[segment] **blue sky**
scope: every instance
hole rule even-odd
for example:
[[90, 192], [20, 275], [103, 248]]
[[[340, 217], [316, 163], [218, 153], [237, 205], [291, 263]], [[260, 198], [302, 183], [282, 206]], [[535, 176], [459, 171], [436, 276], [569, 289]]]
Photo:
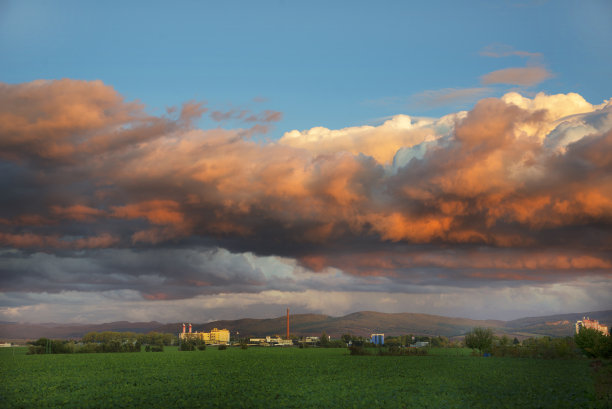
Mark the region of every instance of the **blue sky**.
[[612, 1], [572, 1], [280, 1], [0, 1], [0, 201], [0, 321], [59, 322], [102, 322], [115, 320], [180, 322], [282, 315], [285, 310], [339, 315], [361, 310], [425, 313], [495, 319], [612, 309], [612, 89]]
[[[129, 99], [139, 99], [153, 112], [162, 112], [168, 106], [194, 99], [218, 108], [261, 106], [283, 112], [283, 119], [267, 137], [276, 138], [288, 130], [322, 126], [333, 128], [372, 123], [394, 114], [439, 115], [470, 107], [481, 96], [497, 96], [517, 86], [498, 83], [476, 97], [466, 97], [441, 106], [419, 98], [422, 92], [483, 87], [479, 77], [499, 69], [540, 64], [554, 76], [534, 87], [517, 87], [525, 92], [578, 92], [593, 104], [609, 97], [612, 60], [610, 50], [612, 5], [606, 1], [524, 1], [416, 2], [390, 1], [376, 2], [350, 1], [327, 2], [249, 1], [189, 1], [173, 3], [161, 2], [4, 1], [0, 9], [0, 49], [2, 56], [0, 79], [11, 84], [39, 79], [100, 79]], [[535, 62], [519, 56], [493, 58], [481, 55], [483, 49], [493, 46], [542, 54]], [[252, 99], [266, 99], [258, 105]]]

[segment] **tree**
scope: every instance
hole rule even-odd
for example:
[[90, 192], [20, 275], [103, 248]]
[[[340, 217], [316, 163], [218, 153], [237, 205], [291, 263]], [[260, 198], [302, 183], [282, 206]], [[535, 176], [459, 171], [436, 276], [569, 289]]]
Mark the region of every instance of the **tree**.
[[507, 335], [503, 335], [500, 339], [499, 337], [499, 342], [498, 340], [500, 346], [505, 347], [509, 346], [511, 341]]
[[330, 342], [329, 338], [325, 332], [326, 331], [323, 331], [320, 337], [320, 346], [323, 347], [328, 347]]
[[576, 345], [589, 357], [608, 358], [612, 356], [612, 338], [595, 329], [582, 327], [574, 337]]
[[351, 342], [353, 338], [351, 334], [343, 334], [341, 338], [346, 344], [347, 344]]
[[481, 355], [485, 351], [490, 349], [492, 345], [493, 341], [493, 332], [491, 328], [474, 327], [472, 331], [466, 334], [465, 339], [465, 345], [470, 348], [474, 349], [478, 349]]

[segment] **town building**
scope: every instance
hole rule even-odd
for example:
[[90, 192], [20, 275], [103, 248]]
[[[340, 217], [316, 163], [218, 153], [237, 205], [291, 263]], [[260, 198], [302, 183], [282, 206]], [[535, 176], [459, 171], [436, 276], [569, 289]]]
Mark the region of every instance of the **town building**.
[[579, 333], [580, 328], [588, 328], [595, 329], [601, 332], [605, 335], [609, 335], [609, 327], [602, 325], [596, 320], [592, 320], [588, 317], [583, 317], [583, 319], [576, 322], [575, 327], [576, 333]]
[[220, 329], [214, 328], [209, 332], [192, 332], [192, 326], [193, 325], [189, 324], [189, 332], [186, 331], [186, 326], [187, 325], [183, 324], [183, 332], [178, 334], [181, 340], [196, 340], [204, 342], [206, 344], [229, 344], [230, 340], [230, 331], [226, 329]]
[[384, 334], [371, 334], [371, 343], [375, 345], [384, 345]]

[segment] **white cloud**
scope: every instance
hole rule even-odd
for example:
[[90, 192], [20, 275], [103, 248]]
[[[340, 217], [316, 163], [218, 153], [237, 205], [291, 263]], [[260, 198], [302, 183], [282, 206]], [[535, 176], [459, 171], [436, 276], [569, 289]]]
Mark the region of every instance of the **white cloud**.
[[455, 120], [465, 115], [461, 112], [442, 117], [438, 119], [411, 117], [407, 115], [397, 115], [378, 126], [367, 126], [351, 127], [334, 130], [322, 127], [316, 127], [302, 131], [295, 130], [285, 133], [278, 143], [307, 150], [316, 154], [329, 154], [339, 152], [349, 152], [353, 154], [363, 154], [372, 157], [382, 164], [390, 163], [398, 150], [402, 148], [411, 147], [427, 141], [435, 140], [449, 133], [453, 126]]
[[267, 318], [281, 316], [288, 305], [293, 313], [319, 313], [335, 316], [341, 316], [355, 311], [372, 310], [383, 312], [412, 312], [478, 319], [512, 319], [528, 316], [560, 313], [589, 311], [612, 307], [609, 301], [609, 295], [612, 291], [612, 282], [600, 277], [584, 277], [576, 281], [541, 285], [500, 288], [419, 287], [415, 293], [310, 290], [302, 291], [285, 291], [271, 290], [247, 294], [228, 293], [202, 296], [180, 300], [164, 300], [150, 301], [142, 299], [136, 292], [128, 291], [95, 293], [70, 291], [57, 294], [25, 294], [9, 293], [0, 294], [0, 303], [4, 305], [12, 303], [11, 298], [21, 298], [25, 305], [0, 308], [0, 321], [47, 322], [99, 323], [123, 320], [173, 322], [189, 321], [201, 323], [219, 319], [256, 318]]

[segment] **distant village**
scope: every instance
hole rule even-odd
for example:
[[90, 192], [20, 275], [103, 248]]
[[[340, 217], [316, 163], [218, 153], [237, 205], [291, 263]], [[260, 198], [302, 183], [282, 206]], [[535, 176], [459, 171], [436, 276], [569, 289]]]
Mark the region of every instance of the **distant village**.
[[[188, 341], [193, 341], [197, 344], [210, 345], [221, 345], [242, 344], [248, 346], [269, 346], [274, 347], [297, 346], [342, 346], [360, 345], [364, 343], [379, 346], [385, 345], [385, 333], [373, 333], [368, 337], [358, 337], [347, 334], [340, 339], [334, 340], [324, 333], [319, 336], [306, 336], [298, 337], [290, 335], [290, 321], [289, 310], [287, 310], [286, 337], [277, 334], [255, 337], [241, 337], [237, 331], [231, 339], [230, 330], [214, 328], [209, 331], [194, 331], [192, 323], [183, 323], [181, 332], [173, 334], [164, 334], [171, 337], [178, 335], [178, 337], [163, 343], [167, 345], [173, 344], [178, 339], [179, 344]], [[430, 341], [445, 337], [423, 337], [403, 336], [401, 337], [393, 337], [388, 341], [392, 344], [400, 344], [405, 347], [418, 348], [429, 347]], [[575, 322], [575, 333], [578, 334], [582, 328], [595, 330], [605, 335], [610, 335], [609, 327], [590, 317], [584, 317]], [[2, 342], [0, 347], [9, 347], [14, 344], [8, 342]], [[87, 340], [85, 335], [82, 342], [90, 342], [93, 340]], [[431, 346], [438, 346], [439, 342], [433, 342]], [[514, 344], [518, 343], [515, 338]]]
[[[331, 341], [330, 337], [322, 334], [328, 339], [323, 339], [318, 336], [306, 336], [298, 339], [290, 337], [290, 320], [289, 309], [287, 309], [286, 324], [286, 337], [284, 338], [278, 335], [269, 335], [264, 337], [250, 338], [239, 340], [247, 346], [312, 346]], [[209, 345], [230, 345], [230, 330], [214, 328], [209, 332], [199, 331], [193, 331], [193, 327], [191, 323], [182, 323], [182, 332], [178, 334], [179, 342], [190, 341], [194, 341]], [[385, 342], [385, 335], [382, 333], [372, 333], [368, 341], [373, 345], [382, 346]], [[415, 348], [427, 347], [430, 343], [426, 341], [416, 341], [412, 336], [413, 343], [407, 346]], [[347, 346], [351, 346], [353, 342], [362, 343], [367, 340], [360, 340], [346, 339]]]
[[[221, 329], [213, 328], [210, 332], [194, 331], [192, 324], [183, 324], [183, 330], [179, 335], [179, 340], [184, 341], [188, 340], [199, 341], [207, 345], [230, 345], [230, 331], [227, 329]], [[293, 338], [289, 336], [287, 338], [283, 338], [277, 335], [272, 336], [268, 336], [256, 338], [248, 338], [243, 341], [250, 346], [281, 346], [318, 345], [321, 341], [321, 337], [317, 336], [307, 336], [299, 338]], [[367, 341], [374, 345], [384, 345], [384, 334], [380, 333], [373, 333]], [[423, 341], [418, 341], [408, 346], [418, 348], [428, 346], [429, 342]], [[349, 347], [354, 341], [350, 340], [346, 343]], [[327, 335], [327, 342], [332, 339]]]
[[[242, 340], [247, 346], [293, 346], [318, 345], [322, 342], [321, 337], [315, 336], [306, 336], [299, 339], [290, 337], [290, 320], [289, 309], [287, 309], [286, 337], [283, 338], [278, 335], [269, 335], [264, 337], [250, 338]], [[203, 332], [193, 331], [193, 327], [191, 323], [188, 324], [182, 323], [182, 331], [179, 335], [179, 342], [189, 340], [198, 341], [207, 345], [230, 345], [230, 331], [227, 329], [220, 329], [214, 328], [209, 332]], [[576, 322], [575, 327], [577, 335], [581, 328], [595, 329], [605, 335], [609, 335], [609, 328], [601, 324], [596, 320], [592, 320], [588, 317], [584, 317]], [[379, 346], [384, 345], [386, 336], [382, 333], [372, 333], [368, 341], [372, 344]], [[420, 348], [429, 346], [429, 342], [425, 341], [420, 341], [414, 342], [414, 337], [411, 338], [412, 343], [405, 345], [414, 348]], [[346, 340], [347, 346], [351, 346], [354, 340]], [[325, 341], [331, 341], [328, 335]]]

